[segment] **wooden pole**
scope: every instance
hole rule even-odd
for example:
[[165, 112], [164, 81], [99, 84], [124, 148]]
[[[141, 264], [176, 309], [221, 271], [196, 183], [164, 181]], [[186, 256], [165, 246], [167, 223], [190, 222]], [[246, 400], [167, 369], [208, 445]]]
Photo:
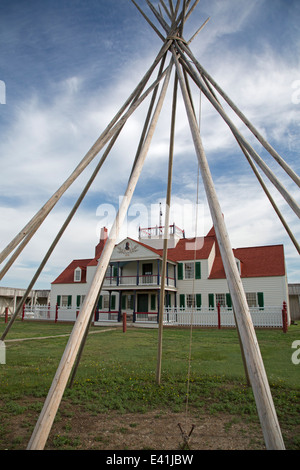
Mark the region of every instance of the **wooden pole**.
[[1, 340], [4, 341], [4, 340], [21, 310], [23, 304], [27, 298], [30, 292], [41, 273], [47, 262], [72, 219], [95, 179], [107, 157], [118, 137], [122, 129], [122, 127], [115, 135], [109, 144], [103, 155], [86, 185], [84, 189], [77, 200], [70, 213], [65, 221], [62, 226], [43, 259], [40, 265], [28, 286], [22, 298], [14, 312], [8, 325], [2, 335]]
[[[116, 115], [72, 173], [59, 189], [53, 195], [11, 242], [7, 246], [0, 254], [0, 265], [4, 260], [29, 233], [35, 232], [47, 216], [64, 193], [84, 170], [111, 138], [123, 125], [135, 110], [148, 95], [163, 77], [166, 71], [161, 75], [158, 81], [156, 80], [141, 97], [137, 99], [140, 95], [155, 68], [170, 46], [171, 42], [165, 42], [153, 63], [141, 81]], [[128, 111], [121, 117], [125, 110], [134, 99], [134, 101]]]
[[239, 109], [216, 82], [201, 65], [196, 59], [189, 48], [183, 43], [181, 43], [180, 46], [187, 54], [195, 65], [201, 75], [205, 76], [218, 92], [224, 99], [253, 134], [263, 146], [277, 162], [286, 172], [293, 180], [300, 187], [300, 178], [271, 145], [267, 141]]
[[[224, 120], [231, 130], [237, 141], [245, 147], [251, 156], [274, 185], [295, 213], [300, 217], [300, 207], [294, 199], [288, 192], [275, 175], [252, 147], [246, 140], [227, 115], [222, 107], [202, 82], [200, 77], [195, 72], [192, 68], [189, 62], [181, 51], [181, 46], [184, 50], [189, 49], [185, 45], [181, 43], [180, 47], [176, 50], [180, 51], [182, 61], [187, 70], [195, 82], [200, 88]], [[192, 53], [190, 57], [193, 57]]]
[[[133, 163], [131, 172], [129, 180], [130, 179], [134, 170], [136, 163], [137, 162], [144, 143], [151, 116], [155, 103], [158, 90], [158, 84], [153, 92], [151, 100], [140, 139], [135, 158]], [[82, 353], [84, 348], [89, 328], [92, 321], [93, 313], [92, 311], [91, 319], [89, 323], [83, 339], [78, 353], [75, 364], [73, 368], [69, 383], [69, 388], [72, 388], [77, 371], [81, 358]], [[166, 55], [161, 60], [160, 70], [159, 68], [158, 76], [161, 74], [164, 66]], [[102, 287], [101, 286], [99, 293], [100, 294]]]
[[27, 449], [30, 450], [42, 450], [45, 445], [66, 386], [72, 368], [83, 338], [100, 290], [119, 232], [119, 230], [124, 220], [144, 163], [154, 132], [167, 90], [172, 67], [169, 65], [168, 70], [144, 145], [129, 182], [119, 210], [101, 256], [90, 288], [71, 334], [69, 340], [53, 381], [41, 413], [30, 440]]
[[191, 105], [181, 69], [177, 58], [175, 49], [173, 47], [173, 55], [185, 105], [196, 152], [198, 159], [205, 188], [212, 218], [215, 229], [218, 242], [235, 313], [238, 327], [241, 335], [241, 340], [244, 347], [247, 368], [253, 391], [267, 449], [284, 450], [284, 445], [266, 374], [246, 298], [240, 276], [235, 261], [224, 220], [202, 143], [196, 119]]
[[173, 99], [172, 112], [170, 138], [169, 158], [168, 173], [168, 180], [166, 200], [165, 227], [164, 225], [163, 255], [160, 296], [159, 314], [158, 337], [158, 345], [157, 362], [156, 379], [158, 386], [161, 382], [161, 374], [162, 352], [163, 322], [164, 310], [165, 288], [166, 271], [168, 247], [169, 232], [168, 234], [169, 226], [169, 220], [171, 201], [172, 175], [173, 167], [174, 148], [175, 128], [175, 123], [177, 103], [177, 97], [178, 81], [176, 73], [175, 75], [174, 84]]

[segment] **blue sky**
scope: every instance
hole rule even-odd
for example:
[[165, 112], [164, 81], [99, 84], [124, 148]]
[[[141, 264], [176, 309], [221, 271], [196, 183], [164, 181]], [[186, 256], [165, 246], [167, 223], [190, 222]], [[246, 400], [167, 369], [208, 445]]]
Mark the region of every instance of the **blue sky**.
[[[0, 11], [0, 237], [1, 250], [13, 238], [67, 178], [133, 90], [153, 61], [161, 45], [161, 41], [147, 24], [130, 0], [22, 0], [1, 0]], [[300, 5], [298, 0], [201, 0], [185, 26], [184, 36], [187, 40], [207, 18], [211, 18], [207, 25], [192, 43], [191, 48], [198, 60], [295, 171], [299, 174], [300, 120]], [[266, 198], [227, 127], [211, 106], [192, 84], [196, 108], [201, 109], [201, 135], [233, 247], [284, 243], [289, 282], [300, 282], [299, 255]], [[124, 128], [117, 143], [86, 198], [50, 259], [35, 288], [50, 288], [50, 284], [73, 258], [92, 257], [101, 226], [110, 226], [121, 196], [125, 190], [149, 101], [145, 101]], [[138, 224], [158, 223], [158, 204], [165, 200], [172, 87], [170, 88], [146, 162], [132, 202], [126, 223], [120, 235], [136, 237]], [[194, 207], [196, 202], [197, 162], [183, 104], [179, 98], [177, 115], [172, 200], [174, 207], [171, 220], [186, 230], [188, 236], [195, 236]], [[60, 201], [8, 273], [0, 282], [1, 286], [26, 287], [96, 164], [95, 160]], [[230, 114], [243, 133], [276, 174], [295, 199], [299, 201], [299, 192], [296, 186], [244, 128], [234, 116]], [[296, 237], [300, 239], [299, 220], [272, 185], [267, 184]], [[212, 224], [203, 189], [200, 181], [198, 235], [206, 235]], [[139, 4], [153, 19], [145, 1], [139, 0]]]

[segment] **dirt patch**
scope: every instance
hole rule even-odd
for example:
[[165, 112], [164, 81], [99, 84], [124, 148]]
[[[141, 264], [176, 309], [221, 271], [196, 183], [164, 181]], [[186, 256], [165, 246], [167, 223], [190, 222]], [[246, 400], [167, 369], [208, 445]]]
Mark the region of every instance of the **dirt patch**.
[[[212, 415], [189, 412], [188, 416], [184, 413], [174, 413], [158, 410], [140, 414], [131, 413], [121, 414], [115, 412], [93, 415], [88, 412], [66, 408], [60, 411], [54, 423], [45, 448], [47, 450], [69, 449], [78, 450], [176, 450], [180, 449], [201, 450], [256, 450], [265, 449], [262, 433], [259, 423], [245, 422], [242, 418], [224, 414]], [[2, 436], [1, 449], [26, 449], [29, 440], [38, 415], [27, 410], [23, 414], [12, 416], [6, 426], [5, 443]], [[188, 443], [189, 447], [184, 447], [185, 442], [178, 424], [180, 422], [182, 430], [188, 434], [194, 426], [190, 439]]]
[[259, 424], [245, 423], [231, 416], [222, 415], [215, 416], [191, 414], [187, 418], [185, 414], [169, 413], [155, 411], [142, 414], [124, 414], [120, 415], [113, 413], [93, 416], [83, 413], [75, 418], [70, 419], [70, 429], [66, 432], [65, 423], [56, 423], [53, 428], [47, 448], [56, 448], [52, 446], [59, 440], [63, 441], [65, 435], [72, 441], [77, 440], [77, 449], [122, 450], [174, 450], [181, 449], [184, 444], [184, 440], [178, 422], [187, 435], [195, 425], [189, 441], [189, 449], [194, 450], [238, 450], [261, 449], [265, 448]]

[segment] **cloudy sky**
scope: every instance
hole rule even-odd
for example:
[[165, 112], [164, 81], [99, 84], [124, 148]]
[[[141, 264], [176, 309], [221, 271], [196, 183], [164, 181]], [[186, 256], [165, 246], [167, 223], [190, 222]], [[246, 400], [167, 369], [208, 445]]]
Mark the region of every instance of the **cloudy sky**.
[[[4, 248], [68, 177], [134, 89], [152, 63], [162, 44], [130, 0], [0, 0], [0, 250]], [[294, 0], [201, 0], [185, 26], [184, 37], [188, 40], [205, 20], [210, 17], [208, 24], [192, 43], [191, 48], [198, 60], [294, 170], [300, 173], [300, 2]], [[300, 282], [299, 255], [257, 181], [226, 124], [196, 88], [192, 85], [195, 107], [199, 110], [201, 134], [232, 245], [238, 247], [269, 244], [284, 244], [289, 282]], [[125, 190], [149, 103], [147, 99], [128, 122], [83, 203], [65, 233], [34, 288], [50, 288], [50, 284], [73, 258], [92, 258], [102, 225], [110, 228], [121, 197]], [[159, 221], [159, 203], [165, 200], [167, 180], [168, 147], [173, 79], [171, 84], [143, 171], [135, 193], [120, 237], [130, 236], [136, 238], [138, 225], [156, 225]], [[195, 236], [195, 210], [197, 190], [197, 161], [182, 101], [179, 95], [176, 129], [171, 221], [186, 230], [187, 236]], [[69, 189], [0, 283], [1, 286], [26, 287], [97, 163], [96, 159]], [[299, 193], [295, 184], [231, 113], [233, 120], [295, 199], [299, 201]], [[272, 194], [296, 238], [300, 239], [299, 219], [272, 185], [265, 180]], [[212, 224], [202, 183], [200, 178], [197, 236], [206, 235]], [[155, 22], [144, 0], [138, 0], [139, 4]]]

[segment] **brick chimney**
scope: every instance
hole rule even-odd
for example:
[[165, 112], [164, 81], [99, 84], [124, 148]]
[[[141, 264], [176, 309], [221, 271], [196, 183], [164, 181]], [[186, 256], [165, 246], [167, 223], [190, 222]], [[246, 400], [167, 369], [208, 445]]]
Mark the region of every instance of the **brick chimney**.
[[95, 248], [95, 258], [98, 259], [99, 259], [101, 255], [107, 239], [108, 237], [108, 231], [106, 227], [103, 227], [102, 229], [101, 227], [100, 240], [98, 244]]

